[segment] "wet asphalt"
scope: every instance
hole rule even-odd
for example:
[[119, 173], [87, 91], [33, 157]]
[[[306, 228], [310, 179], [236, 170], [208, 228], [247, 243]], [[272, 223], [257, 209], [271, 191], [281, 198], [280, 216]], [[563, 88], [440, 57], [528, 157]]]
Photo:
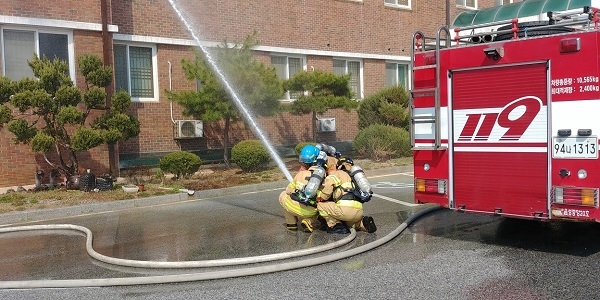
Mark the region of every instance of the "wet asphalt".
[[[0, 299], [597, 299], [600, 294], [597, 271], [600, 267], [600, 225], [593, 223], [544, 223], [438, 210], [418, 219], [399, 235], [383, 245], [361, 254], [308, 267], [256, 275], [177, 283], [81, 288], [0, 289]], [[287, 183], [278, 182], [225, 190], [200, 192], [191, 197], [184, 194], [163, 198], [124, 201], [117, 203], [76, 207], [60, 210], [2, 216], [2, 227], [38, 224], [75, 224], [88, 227], [94, 234], [94, 249], [104, 255], [137, 260], [176, 261], [208, 260], [265, 255], [315, 247], [338, 241], [344, 237], [319, 231], [312, 233], [285, 231], [277, 196]], [[203, 269], [179, 269], [169, 270], [125, 267], [99, 262], [86, 254], [83, 234], [71, 231], [0, 233], [0, 281], [26, 280], [41, 281], [48, 280], [130, 278], [240, 270], [256, 267], [257, 264]], [[379, 230], [373, 234], [359, 232], [351, 243], [315, 256], [336, 255], [384, 238], [412, 214], [425, 207], [412, 205], [412, 178], [409, 167], [367, 172], [377, 197], [365, 205], [365, 213], [374, 217]], [[311, 259], [312, 255], [265, 264], [271, 266]]]
[[[89, 228], [93, 235], [93, 249], [102, 255], [130, 260], [151, 261], [198, 261], [257, 256], [307, 249], [341, 240], [347, 235], [331, 234], [317, 230], [311, 234], [300, 231], [292, 232], [285, 230], [281, 207], [276, 199], [288, 182], [283, 181], [248, 186], [197, 192], [192, 196], [181, 194], [39, 211], [10, 213], [2, 216], [2, 227], [48, 224], [73, 224]], [[107, 264], [91, 258], [86, 252], [84, 234], [76, 231], [52, 230], [8, 233], [0, 235], [0, 261], [4, 267], [0, 269], [0, 280], [18, 280], [108, 278], [190, 273], [190, 269], [168, 270], [139, 269]], [[378, 226], [377, 234], [358, 232], [355, 240], [336, 251], [357, 247], [388, 234], [413, 212], [410, 193], [412, 187], [411, 166], [372, 171], [370, 176], [377, 199], [365, 204], [365, 215], [373, 215]], [[398, 200], [397, 190], [403, 190], [404, 199]], [[395, 203], [377, 197], [393, 199]]]

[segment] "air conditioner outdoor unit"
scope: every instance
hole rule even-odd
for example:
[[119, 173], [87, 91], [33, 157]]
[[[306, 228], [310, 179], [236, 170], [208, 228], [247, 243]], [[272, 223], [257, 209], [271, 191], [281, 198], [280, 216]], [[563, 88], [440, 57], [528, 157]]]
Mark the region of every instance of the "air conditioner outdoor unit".
[[319, 128], [321, 132], [332, 132], [336, 131], [336, 127], [335, 118], [321, 118], [323, 119], [318, 119]]
[[176, 120], [177, 132], [176, 130], [177, 135], [176, 138], [195, 138], [203, 136], [203, 125], [202, 121], [198, 120]]

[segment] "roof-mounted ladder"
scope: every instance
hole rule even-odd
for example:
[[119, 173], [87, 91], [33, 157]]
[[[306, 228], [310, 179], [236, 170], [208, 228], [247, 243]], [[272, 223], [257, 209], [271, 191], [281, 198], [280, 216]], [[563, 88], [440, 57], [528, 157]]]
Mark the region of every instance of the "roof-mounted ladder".
[[[441, 145], [440, 102], [440, 49], [450, 47], [451, 41], [450, 31], [447, 26], [441, 26], [437, 32], [436, 37], [427, 37], [420, 31], [416, 31], [412, 37], [411, 57], [412, 65], [412, 88], [409, 92], [409, 99], [410, 127], [410, 135], [411, 145], [413, 149], [424, 150], [429, 149], [438, 150], [445, 149]], [[425, 147], [421, 146], [417, 147], [415, 141], [415, 125], [424, 123], [433, 124], [434, 128], [434, 142], [433, 147], [429, 146]], [[434, 111], [433, 115], [419, 116], [415, 116], [415, 102], [419, 97], [434, 96]], [[434, 68], [435, 86], [415, 88], [415, 73], [425, 69], [431, 69]], [[432, 45], [428, 44], [428, 41], [435, 41], [434, 55], [435, 57], [435, 64], [419, 66], [415, 66], [415, 56], [417, 52], [431, 50]], [[444, 43], [442, 46], [442, 39]]]

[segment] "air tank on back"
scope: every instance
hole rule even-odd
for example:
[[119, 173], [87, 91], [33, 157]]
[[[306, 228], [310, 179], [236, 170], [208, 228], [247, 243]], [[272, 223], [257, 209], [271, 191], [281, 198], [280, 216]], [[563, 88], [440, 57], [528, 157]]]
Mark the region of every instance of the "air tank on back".
[[321, 166], [318, 166], [313, 172], [304, 189], [304, 194], [308, 199], [316, 197], [317, 193], [318, 190], [324, 178], [326, 173], [325, 169]]
[[321, 143], [315, 145], [319, 150], [324, 151], [327, 155], [331, 156], [335, 156], [335, 155], [337, 152], [336, 148], [332, 146], [331, 146]]
[[370, 184], [366, 177], [362, 168], [356, 165], [353, 165], [350, 170], [350, 175], [354, 180], [360, 190], [365, 193], [370, 194], [372, 193]]

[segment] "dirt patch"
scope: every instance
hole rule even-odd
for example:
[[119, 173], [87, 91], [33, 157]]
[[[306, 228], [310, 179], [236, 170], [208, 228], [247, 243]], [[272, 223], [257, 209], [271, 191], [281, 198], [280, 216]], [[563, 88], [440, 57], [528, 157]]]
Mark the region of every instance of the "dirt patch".
[[[189, 179], [176, 180], [164, 178], [149, 178], [144, 186], [144, 191], [133, 193], [125, 193], [119, 184], [115, 184], [114, 189], [107, 191], [87, 192], [62, 188], [44, 191], [31, 191], [11, 192], [4, 194], [0, 194], [0, 213], [40, 209], [46, 209], [79, 205], [149, 197], [175, 193], [179, 193], [181, 189], [189, 189], [197, 191], [268, 182], [287, 180], [283, 172], [278, 168], [274, 167], [263, 171], [247, 173], [236, 167], [226, 167], [222, 165], [202, 166], [202, 169]], [[367, 170], [391, 167], [412, 164], [412, 158], [404, 158], [380, 162], [374, 162], [367, 160], [355, 160], [363, 169]], [[299, 167], [297, 160], [289, 160], [285, 162], [287, 170], [294, 176]]]

